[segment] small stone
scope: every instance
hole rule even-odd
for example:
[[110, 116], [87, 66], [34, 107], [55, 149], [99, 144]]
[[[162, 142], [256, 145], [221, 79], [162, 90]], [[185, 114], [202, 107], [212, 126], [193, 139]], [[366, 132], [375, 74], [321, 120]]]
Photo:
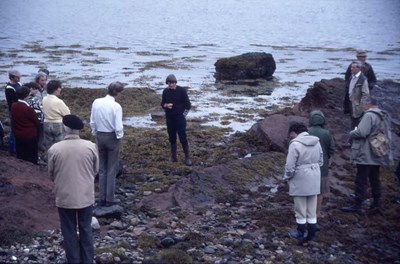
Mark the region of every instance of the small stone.
[[144, 196], [148, 196], [152, 194], [152, 191], [144, 191], [143, 194]]
[[91, 225], [92, 229], [97, 230], [101, 229], [100, 228], [100, 225], [96, 217], [92, 217]]
[[208, 254], [214, 254], [216, 250], [216, 248], [212, 246], [207, 246], [204, 250], [205, 253]]

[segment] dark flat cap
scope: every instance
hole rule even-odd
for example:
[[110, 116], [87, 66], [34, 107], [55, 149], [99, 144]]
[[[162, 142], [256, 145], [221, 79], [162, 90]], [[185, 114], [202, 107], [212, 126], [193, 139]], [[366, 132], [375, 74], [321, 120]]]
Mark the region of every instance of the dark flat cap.
[[63, 118], [63, 124], [68, 127], [75, 130], [81, 130], [84, 126], [84, 125], [82, 121], [78, 116], [69, 114], [71, 115], [65, 115]]

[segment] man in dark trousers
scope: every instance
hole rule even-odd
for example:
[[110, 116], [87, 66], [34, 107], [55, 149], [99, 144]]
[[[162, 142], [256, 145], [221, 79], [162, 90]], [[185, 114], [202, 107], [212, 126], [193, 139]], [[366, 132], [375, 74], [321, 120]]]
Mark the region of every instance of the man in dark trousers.
[[177, 162], [177, 148], [176, 141], [177, 137], [176, 134], [178, 134], [185, 156], [185, 165], [191, 166], [192, 164], [189, 153], [189, 147], [186, 134], [186, 117], [191, 107], [191, 103], [188, 96], [185, 88], [176, 85], [177, 81], [176, 77], [172, 73], [166, 77], [166, 84], [169, 86], [163, 90], [162, 96], [161, 107], [165, 110], [166, 118], [167, 129], [169, 137], [169, 141], [171, 146], [171, 158], [173, 162]]
[[353, 139], [352, 144], [352, 161], [357, 165], [357, 173], [355, 179], [355, 199], [351, 205], [341, 208], [342, 211], [347, 212], [361, 212], [362, 208], [362, 204], [365, 199], [365, 194], [368, 187], [368, 181], [371, 188], [373, 201], [370, 206], [370, 212], [382, 212], [381, 203], [381, 193], [380, 170], [380, 166], [385, 165], [390, 165], [392, 161], [392, 154], [389, 148], [389, 152], [385, 155], [379, 156], [375, 154], [372, 150], [370, 142], [370, 137], [376, 135], [382, 128], [389, 141], [389, 146], [391, 145], [390, 117], [387, 112], [378, 108], [376, 100], [373, 98], [365, 101], [363, 105], [365, 112], [357, 128], [350, 132], [350, 137]]
[[64, 239], [63, 243], [66, 253], [67, 263], [88, 263], [92, 264], [94, 259], [94, 249], [91, 223], [93, 210], [93, 206], [95, 199], [95, 186], [94, 181], [99, 169], [99, 163], [98, 150], [95, 144], [87, 140], [84, 140], [79, 137], [80, 130], [83, 129], [84, 125], [81, 119], [74, 115], [65, 115], [62, 120], [65, 132], [65, 136], [63, 140], [52, 145], [48, 151], [48, 172], [51, 179], [54, 183], [54, 190], [60, 221], [62, 234]]

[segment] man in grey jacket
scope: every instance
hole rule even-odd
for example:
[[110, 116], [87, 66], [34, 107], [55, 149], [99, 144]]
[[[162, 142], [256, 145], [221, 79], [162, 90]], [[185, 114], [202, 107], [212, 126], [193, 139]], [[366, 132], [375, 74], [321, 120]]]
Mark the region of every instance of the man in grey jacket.
[[87, 140], [80, 139], [79, 132], [84, 126], [80, 118], [74, 115], [65, 115], [62, 120], [65, 132], [65, 139], [55, 144], [48, 150], [48, 172], [50, 177], [54, 182], [54, 189], [61, 227], [62, 234], [64, 238], [64, 246], [66, 253], [67, 263], [93, 263], [94, 250], [91, 223], [94, 200], [94, 180], [99, 168], [98, 150], [95, 144]]
[[[320, 181], [321, 177], [320, 168], [323, 164], [323, 152], [318, 137], [312, 136], [307, 132], [307, 127], [301, 123], [296, 122], [291, 124], [288, 131], [291, 138], [293, 138], [290, 143], [285, 168], [284, 180], [288, 181], [289, 187], [289, 195], [293, 196], [297, 229], [290, 232], [289, 235], [301, 241], [306, 241], [313, 240], [315, 236], [317, 220], [316, 209], [317, 211], [317, 196], [320, 192]], [[307, 237], [304, 236], [307, 223]]]
[[344, 114], [350, 113], [351, 117], [351, 129], [358, 125], [364, 111], [362, 107], [362, 102], [369, 97], [369, 91], [367, 78], [366, 78], [361, 71], [362, 65], [361, 61], [355, 61], [351, 63], [351, 77], [346, 82], [346, 91], [344, 103]]
[[367, 182], [369, 178], [373, 201], [370, 207], [371, 212], [377, 212], [381, 213], [381, 205], [380, 201], [381, 195], [380, 168], [381, 165], [389, 165], [392, 160], [392, 154], [389, 147], [389, 152], [388, 155], [380, 157], [373, 153], [369, 141], [371, 136], [377, 135], [380, 129], [384, 129], [385, 134], [389, 140], [389, 146], [391, 145], [390, 118], [387, 112], [378, 108], [377, 105], [377, 101], [373, 97], [365, 101], [363, 105], [365, 112], [357, 128], [350, 132], [350, 137], [352, 140], [352, 161], [357, 165], [357, 174], [355, 180], [355, 198], [352, 205], [341, 208], [342, 211], [347, 212], [360, 212], [362, 208], [362, 204], [365, 198], [365, 192], [368, 186]]

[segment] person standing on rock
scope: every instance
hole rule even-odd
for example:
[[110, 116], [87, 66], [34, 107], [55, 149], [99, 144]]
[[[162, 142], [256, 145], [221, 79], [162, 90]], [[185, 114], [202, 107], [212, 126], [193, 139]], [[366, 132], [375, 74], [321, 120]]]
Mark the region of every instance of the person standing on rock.
[[9, 81], [6, 85], [5, 90], [5, 97], [7, 102], [9, 113], [10, 126], [9, 145], [9, 153], [12, 155], [16, 153], [16, 148], [15, 137], [14, 133], [13, 128], [11, 113], [11, 107], [13, 103], [18, 101], [18, 98], [16, 92], [21, 86], [20, 79], [21, 75], [19, 71], [13, 69], [9, 71]]
[[[362, 50], [361, 50], [359, 51], [358, 51], [356, 56], [358, 61], [362, 63], [361, 71], [367, 79], [368, 83], [369, 90], [371, 91], [375, 85], [377, 80], [373, 69], [371, 65], [365, 61], [367, 57], [366, 51]], [[352, 76], [351, 65], [352, 64], [350, 64], [345, 74], [345, 79], [346, 83], [350, 81]]]
[[322, 218], [321, 208], [323, 199], [325, 195], [329, 193], [329, 177], [328, 179], [329, 161], [330, 157], [334, 154], [335, 148], [335, 142], [333, 137], [329, 131], [325, 128], [326, 120], [324, 114], [319, 110], [315, 110], [310, 113], [309, 120], [309, 124], [308, 133], [319, 138], [323, 153], [323, 166], [320, 168], [321, 172], [321, 187], [320, 194], [317, 198], [317, 218]]
[[115, 204], [115, 182], [119, 167], [119, 156], [121, 140], [124, 135], [122, 118], [123, 116], [122, 108], [118, 101], [125, 86], [120, 82], [113, 82], [108, 87], [108, 93], [105, 97], [94, 100], [91, 110], [90, 123], [93, 135], [96, 136], [96, 141], [99, 151], [100, 162], [99, 181], [100, 200], [99, 203], [100, 206], [110, 206]]
[[177, 133], [184, 152], [185, 158], [184, 164], [191, 167], [192, 163], [189, 153], [189, 146], [186, 133], [186, 117], [188, 113], [191, 108], [191, 103], [188, 96], [186, 89], [180, 86], [177, 86], [177, 79], [173, 74], [169, 74], [166, 79], [166, 84], [169, 86], [163, 90], [161, 103], [161, 107], [165, 110], [166, 120], [167, 129], [171, 148], [171, 158], [172, 162], [177, 162]]
[[351, 65], [351, 69], [352, 77], [346, 83], [346, 91], [344, 103], [344, 113], [346, 114], [350, 113], [351, 117], [351, 129], [353, 129], [357, 126], [360, 121], [361, 117], [364, 112], [362, 105], [363, 101], [367, 100], [369, 96], [369, 91], [367, 78], [363, 74], [361, 71], [362, 65], [361, 61], [354, 61]]
[[92, 230], [91, 223], [95, 198], [94, 192], [95, 190], [94, 181], [99, 168], [99, 164], [98, 151], [96, 145], [88, 140], [84, 140], [79, 137], [79, 132], [84, 126], [82, 120], [75, 115], [65, 115], [62, 120], [65, 132], [65, 139], [55, 144], [48, 150], [48, 172], [51, 179], [54, 183], [54, 189], [61, 227], [62, 234], [64, 239], [63, 244], [66, 253], [67, 263], [93, 263], [94, 257], [94, 251]]
[[[313, 240], [316, 232], [317, 217], [316, 213], [317, 207], [317, 195], [320, 194], [320, 187], [321, 173], [320, 168], [323, 164], [323, 152], [318, 137], [309, 135], [307, 128], [303, 123], [297, 122], [291, 123], [288, 132], [291, 139], [285, 166], [284, 180], [288, 182], [289, 186], [289, 195], [293, 197], [294, 201], [294, 207], [297, 226], [297, 230], [292, 230], [288, 235], [303, 242]], [[305, 238], [306, 226], [307, 228], [307, 235]]]
[[42, 105], [42, 110], [44, 114], [44, 119], [43, 128], [44, 138], [43, 142], [46, 150], [47, 150], [55, 143], [61, 141], [64, 137], [63, 125], [62, 122], [63, 116], [70, 114], [70, 110], [63, 100], [59, 98], [61, 94], [62, 88], [62, 83], [58, 80], [51, 80], [47, 86], [47, 91], [48, 95], [43, 98]]
[[[380, 170], [380, 166], [385, 165], [390, 165], [392, 161], [392, 154], [390, 149], [391, 143], [391, 131], [390, 127], [391, 123], [389, 114], [385, 111], [378, 108], [376, 99], [372, 98], [364, 102], [363, 107], [366, 111], [363, 116], [357, 128], [350, 132], [350, 137], [352, 140], [352, 161], [357, 165], [357, 172], [355, 180], [355, 197], [353, 203], [349, 206], [341, 208], [342, 211], [347, 212], [361, 212], [366, 190], [368, 187], [368, 179], [370, 184], [373, 200], [373, 201], [369, 208], [371, 213], [382, 213], [381, 202], [381, 193]], [[371, 148], [370, 139], [371, 136], [377, 135], [380, 130], [383, 130], [389, 141], [389, 151], [387, 155], [381, 156], [374, 154]]]

